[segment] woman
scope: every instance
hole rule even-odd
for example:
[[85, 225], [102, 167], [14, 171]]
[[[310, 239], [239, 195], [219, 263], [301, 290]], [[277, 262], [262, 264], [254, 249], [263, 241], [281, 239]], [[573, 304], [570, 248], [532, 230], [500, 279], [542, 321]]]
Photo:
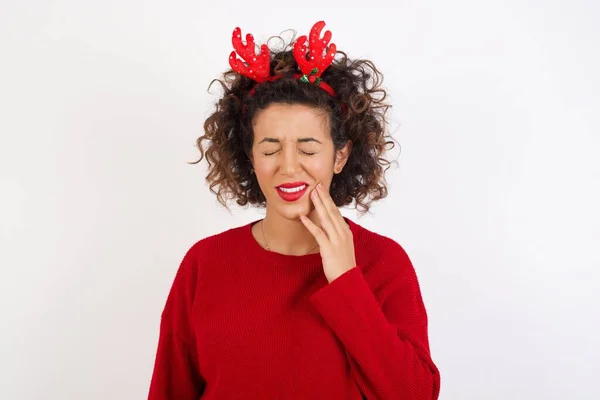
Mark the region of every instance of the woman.
[[[394, 399], [429, 400], [438, 398], [440, 380], [438, 371], [430, 356], [426, 313], [415, 272], [404, 249], [393, 240], [373, 232], [340, 214], [339, 208], [354, 201], [365, 213], [371, 202], [386, 197], [383, 170], [386, 141], [385, 92], [380, 88], [381, 75], [370, 61], [349, 59], [330, 42], [331, 33], [320, 36], [324, 21], [314, 25], [309, 38], [299, 37], [292, 50], [271, 51], [265, 44], [257, 56], [251, 34], [243, 44], [239, 28], [235, 28], [229, 70], [220, 82], [226, 92], [205, 124], [205, 135], [197, 139], [202, 159], [205, 155], [209, 164], [208, 183], [224, 207], [227, 195], [241, 205], [251, 204], [267, 208], [264, 218], [197, 241], [187, 252], [179, 268], [162, 315], [158, 349], [149, 394], [149, 400], [226, 399]], [[210, 141], [206, 151], [202, 145], [204, 140]]]

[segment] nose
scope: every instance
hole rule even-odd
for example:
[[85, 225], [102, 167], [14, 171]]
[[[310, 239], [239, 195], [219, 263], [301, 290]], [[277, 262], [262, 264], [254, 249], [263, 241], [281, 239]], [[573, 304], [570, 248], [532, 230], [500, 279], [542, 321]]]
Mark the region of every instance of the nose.
[[293, 146], [285, 146], [282, 153], [280, 168], [282, 174], [293, 175], [297, 173], [301, 168], [299, 161], [297, 149]]

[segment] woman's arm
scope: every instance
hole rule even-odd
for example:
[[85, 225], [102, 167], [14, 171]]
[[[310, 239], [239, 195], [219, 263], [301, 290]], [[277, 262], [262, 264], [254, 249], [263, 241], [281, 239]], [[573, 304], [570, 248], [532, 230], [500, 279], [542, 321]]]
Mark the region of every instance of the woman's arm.
[[190, 320], [190, 316], [196, 287], [197, 265], [189, 250], [180, 265], [168, 297], [161, 319], [159, 339], [155, 363], [148, 396], [148, 400], [198, 400], [203, 392], [205, 383], [199, 372], [196, 347], [196, 342]]
[[416, 400], [434, 400], [438, 398], [440, 387], [440, 374], [430, 356], [427, 327], [427, 317], [415, 272], [409, 258], [399, 244], [394, 242], [384, 253], [381, 262], [385, 264], [384, 270], [391, 271], [386, 267], [392, 267], [393, 277], [380, 294], [381, 306], [378, 302], [359, 267], [351, 269], [312, 295], [311, 301], [343, 344], [349, 359], [353, 374], [359, 386], [369, 400], [407, 399]]

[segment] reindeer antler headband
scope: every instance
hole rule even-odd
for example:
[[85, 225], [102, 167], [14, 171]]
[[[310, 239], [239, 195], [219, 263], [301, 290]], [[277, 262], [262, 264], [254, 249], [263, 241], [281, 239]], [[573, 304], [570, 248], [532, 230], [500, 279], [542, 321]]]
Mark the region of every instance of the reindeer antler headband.
[[[302, 74], [294, 74], [295, 78], [303, 82], [315, 84], [333, 96], [337, 95], [332, 87], [321, 79], [321, 75], [331, 64], [336, 53], [336, 44], [328, 44], [331, 39], [331, 33], [328, 29], [321, 39], [321, 32], [325, 24], [324, 20], [313, 24], [310, 34], [309, 50], [306, 43], [307, 39], [306, 35], [300, 36], [294, 44], [293, 54]], [[230, 53], [229, 62], [233, 70], [259, 83], [277, 80], [284, 75], [270, 76], [270, 53], [267, 44], [260, 45], [260, 54], [256, 55], [253, 35], [249, 33], [246, 36], [246, 44], [242, 43], [240, 27], [236, 27], [233, 32], [232, 43], [235, 50]], [[237, 54], [243, 59], [245, 63], [238, 59]]]

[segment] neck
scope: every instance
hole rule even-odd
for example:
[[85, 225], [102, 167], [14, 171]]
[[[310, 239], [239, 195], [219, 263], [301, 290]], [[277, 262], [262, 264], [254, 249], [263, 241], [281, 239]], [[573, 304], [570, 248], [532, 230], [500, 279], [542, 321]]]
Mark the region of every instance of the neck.
[[[300, 219], [288, 219], [275, 213], [268, 213], [260, 224], [262, 225], [259, 231], [262, 242], [266, 242], [271, 250], [280, 253], [288, 255], [301, 255], [318, 252], [319, 248], [316, 240]], [[319, 226], [317, 213], [313, 210], [308, 216], [314, 223]], [[262, 236], [262, 231], [264, 231], [264, 239]]]

